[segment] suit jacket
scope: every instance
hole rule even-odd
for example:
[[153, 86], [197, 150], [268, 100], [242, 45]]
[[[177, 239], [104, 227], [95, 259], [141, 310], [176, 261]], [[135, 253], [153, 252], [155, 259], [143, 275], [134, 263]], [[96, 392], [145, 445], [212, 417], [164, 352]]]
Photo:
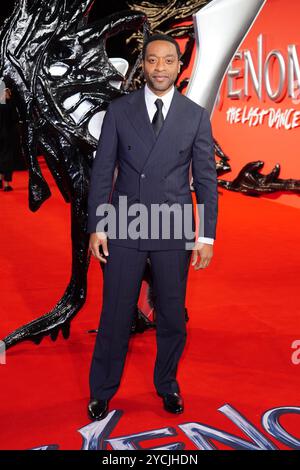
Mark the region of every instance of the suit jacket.
[[[98, 223], [107, 220], [103, 211], [96, 213], [98, 206], [110, 202], [116, 211], [117, 226], [115, 234], [108, 235], [110, 243], [142, 250], [156, 250], [185, 249], [186, 244], [196, 239], [185, 234], [183, 225], [184, 217], [177, 217], [184, 204], [192, 204], [192, 195], [190, 190], [189, 171], [191, 165], [197, 204], [204, 204], [204, 219], [202, 213], [203, 237], [216, 238], [216, 230], [218, 206], [217, 177], [214, 149], [210, 119], [207, 110], [183, 95], [175, 88], [171, 104], [157, 139], [147, 112], [143, 88], [126, 95], [118, 98], [109, 103], [103, 122], [97, 150], [92, 169], [88, 202], [88, 221], [87, 232], [92, 233], [100, 230]], [[124, 208], [133, 204], [143, 204], [148, 211], [143, 220], [142, 227], [136, 227], [142, 234], [137, 238], [128, 238], [124, 232], [124, 223], [119, 233], [120, 224], [121, 200]], [[151, 232], [154, 222], [150, 217], [152, 204], [163, 204], [161, 214], [163, 220], [170, 219], [170, 232], [166, 236], [161, 223], [156, 231]], [[134, 212], [124, 222], [127, 228], [134, 226], [138, 213]], [[119, 170], [114, 186], [113, 179], [116, 166]], [[191, 229], [195, 230], [195, 221], [193, 213]], [[182, 235], [178, 238], [181, 229]]]

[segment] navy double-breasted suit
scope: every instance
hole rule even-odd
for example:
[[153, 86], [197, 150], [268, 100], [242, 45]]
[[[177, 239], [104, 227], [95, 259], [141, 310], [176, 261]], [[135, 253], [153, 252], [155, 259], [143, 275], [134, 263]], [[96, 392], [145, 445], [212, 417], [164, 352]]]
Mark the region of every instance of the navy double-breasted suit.
[[[88, 232], [92, 233], [98, 231], [105, 217], [103, 213], [96, 213], [98, 206], [111, 202], [118, 214], [120, 210], [119, 196], [126, 196], [128, 207], [132, 204], [143, 204], [151, 215], [151, 204], [164, 204], [166, 208], [176, 203], [179, 208], [186, 204], [192, 204], [189, 176], [191, 162], [197, 204], [204, 204], [203, 237], [216, 238], [216, 229], [218, 205], [217, 178], [211, 126], [208, 112], [175, 89], [169, 109], [157, 139], [148, 116], [143, 88], [110, 102], [104, 118], [98, 147], [92, 170], [88, 203]], [[154, 238], [145, 237], [131, 238], [120, 236], [118, 229], [115, 237], [108, 236], [109, 255], [104, 270], [103, 304], [98, 332], [90, 372], [90, 390], [92, 398], [108, 399], [113, 396], [119, 385], [124, 365], [132, 323], [147, 258], [150, 257], [155, 296], [157, 352], [154, 371], [154, 383], [158, 393], [179, 392], [179, 387], [176, 377], [177, 367], [186, 339], [186, 328], [184, 311], [186, 287], [191, 251], [185, 249], [187, 242], [191, 242], [182, 229], [182, 237], [178, 239], [174, 236], [176, 221], [171, 218], [170, 238], [163, 238], [161, 231]], [[113, 187], [113, 181], [116, 165], [119, 171]], [[128, 225], [137, 215], [127, 218]], [[151, 228], [151, 219], [146, 222]]]
[[[105, 116], [96, 157], [94, 162], [90, 186], [88, 218], [88, 229], [89, 233], [97, 231], [97, 223], [104, 217], [96, 215], [97, 207], [110, 201], [117, 210], [117, 223], [119, 210], [119, 196], [126, 196], [128, 205], [143, 203], [150, 217], [147, 221], [149, 238], [120, 238], [117, 225], [116, 237], [110, 239], [110, 243], [147, 250], [183, 249], [188, 241], [182, 226], [182, 239], [176, 239], [172, 235], [174, 228], [170, 228], [171, 237], [163, 239], [160, 231], [158, 236], [151, 238], [151, 204], [165, 204], [166, 209], [176, 203], [180, 208], [185, 204], [192, 204], [192, 199], [189, 181], [189, 168], [192, 161], [193, 180], [197, 203], [204, 206], [203, 237], [216, 238], [216, 229], [218, 202], [216, 168], [210, 120], [207, 110], [180, 93], [175, 87], [173, 98], [163, 126], [157, 139], [147, 113], [143, 88], [117, 99], [110, 103]], [[116, 165], [118, 169], [118, 175], [112, 192], [112, 181]], [[136, 216], [128, 216], [128, 225]]]

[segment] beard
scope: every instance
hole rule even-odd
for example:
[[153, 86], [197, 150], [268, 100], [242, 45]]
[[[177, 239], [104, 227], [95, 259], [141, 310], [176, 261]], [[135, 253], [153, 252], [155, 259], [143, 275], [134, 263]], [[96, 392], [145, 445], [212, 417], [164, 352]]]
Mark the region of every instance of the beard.
[[168, 90], [173, 84], [174, 86], [175, 80], [177, 78], [170, 77], [166, 77], [166, 79], [159, 81], [152, 77], [148, 76], [145, 76], [147, 84], [154, 90], [160, 91], [160, 92]]

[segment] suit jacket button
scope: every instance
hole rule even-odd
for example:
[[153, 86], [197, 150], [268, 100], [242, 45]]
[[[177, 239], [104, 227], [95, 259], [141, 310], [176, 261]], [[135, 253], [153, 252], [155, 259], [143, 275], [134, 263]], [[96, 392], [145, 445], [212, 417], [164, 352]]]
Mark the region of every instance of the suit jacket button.
[[143, 172], [141, 175], [141, 178], [145, 178], [146, 176]]

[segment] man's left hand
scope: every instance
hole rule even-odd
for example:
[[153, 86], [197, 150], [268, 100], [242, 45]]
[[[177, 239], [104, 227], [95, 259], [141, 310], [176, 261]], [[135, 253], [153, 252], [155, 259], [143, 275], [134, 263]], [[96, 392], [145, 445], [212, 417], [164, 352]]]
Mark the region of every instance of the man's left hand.
[[192, 261], [192, 267], [193, 265], [195, 270], [206, 268], [209, 264], [213, 256], [213, 245], [200, 242], [196, 242], [193, 248]]

